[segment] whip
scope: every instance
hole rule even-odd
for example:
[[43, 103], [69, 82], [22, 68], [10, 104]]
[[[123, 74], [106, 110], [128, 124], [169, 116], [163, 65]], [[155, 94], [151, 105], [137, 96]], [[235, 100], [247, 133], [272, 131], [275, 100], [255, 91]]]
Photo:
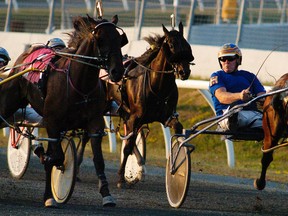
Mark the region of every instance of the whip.
[[273, 52], [282, 46], [288, 43], [283, 43], [285, 44], [280, 44], [280, 45], [276, 47], [271, 51], [270, 52], [266, 57], [258, 70], [250, 85], [247, 89], [250, 90], [250, 88], [251, 88], [253, 83], [258, 75], [261, 69], [268, 58]]

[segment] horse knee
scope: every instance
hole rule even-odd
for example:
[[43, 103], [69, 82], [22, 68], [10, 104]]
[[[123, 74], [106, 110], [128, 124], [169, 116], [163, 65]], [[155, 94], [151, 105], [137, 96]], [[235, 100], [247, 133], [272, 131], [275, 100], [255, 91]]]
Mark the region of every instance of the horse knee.
[[183, 126], [178, 120], [177, 118], [174, 118], [168, 122], [165, 126], [167, 126], [173, 129], [175, 134], [182, 134]]
[[183, 127], [181, 123], [180, 122], [176, 122], [178, 123], [174, 124], [172, 128], [174, 129], [175, 134], [182, 134]]

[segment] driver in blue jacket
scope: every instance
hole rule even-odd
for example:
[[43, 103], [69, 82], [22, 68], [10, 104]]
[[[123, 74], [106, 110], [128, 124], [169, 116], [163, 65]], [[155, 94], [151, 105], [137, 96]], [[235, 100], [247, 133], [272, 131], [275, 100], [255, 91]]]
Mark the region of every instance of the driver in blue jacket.
[[[228, 111], [232, 106], [248, 102], [254, 96], [258, 96], [266, 93], [265, 89], [258, 79], [253, 73], [243, 70], [238, 70], [238, 66], [242, 64], [242, 55], [241, 51], [237, 45], [230, 43], [225, 43], [220, 49], [218, 53], [218, 61], [221, 69], [213, 73], [210, 78], [209, 87], [210, 93], [212, 94], [212, 98], [217, 116], [221, 115]], [[253, 128], [262, 128], [262, 113], [257, 108], [256, 102], [248, 106], [246, 106], [239, 112], [229, 118], [225, 119], [220, 123], [220, 127], [224, 130], [229, 130], [248, 127]]]

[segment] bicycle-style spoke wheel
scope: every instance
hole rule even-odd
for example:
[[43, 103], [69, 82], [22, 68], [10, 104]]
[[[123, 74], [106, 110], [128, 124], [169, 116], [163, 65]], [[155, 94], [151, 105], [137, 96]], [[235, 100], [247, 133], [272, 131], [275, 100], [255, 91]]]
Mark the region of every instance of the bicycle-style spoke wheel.
[[173, 175], [171, 172], [172, 165], [171, 162], [171, 154], [169, 157], [167, 161], [166, 168], [166, 192], [168, 200], [169, 203], [171, 207], [177, 208], [181, 206], [185, 200], [189, 187], [191, 171], [191, 167], [190, 154], [188, 151], [187, 147], [181, 146], [179, 153], [179, 154], [176, 158], [176, 153], [178, 149], [179, 145], [184, 139], [183, 137], [180, 137], [172, 143], [172, 154], [173, 161], [176, 159], [174, 167], [176, 168], [176, 171]]
[[76, 149], [75, 144], [72, 138], [64, 137], [61, 142], [62, 147], [65, 157], [64, 164], [63, 162], [63, 167], [60, 169], [54, 166], [52, 170], [51, 177], [51, 186], [54, 199], [59, 203], [66, 203], [70, 198], [73, 192], [75, 184], [76, 179], [77, 157]]
[[[135, 184], [140, 181], [144, 179], [145, 172], [145, 168], [143, 165], [141, 166], [138, 164], [136, 155], [133, 152], [132, 154], [128, 156], [127, 163], [126, 163], [124, 176], [127, 183], [130, 184]], [[143, 130], [143, 129], [138, 132], [136, 140], [136, 145], [140, 153], [144, 160], [145, 162], [146, 158], [146, 143], [145, 134]], [[121, 155], [121, 162], [123, 161], [124, 153], [123, 155], [123, 150], [125, 146], [126, 141], [125, 140], [122, 142]]]
[[[30, 156], [31, 149], [30, 147], [31, 141], [27, 138], [18, 133], [13, 129], [11, 127], [10, 131], [7, 149], [7, 158], [8, 166], [10, 173], [13, 178], [20, 179], [23, 177], [28, 167]], [[20, 130], [24, 132], [28, 128], [24, 127], [20, 127]]]

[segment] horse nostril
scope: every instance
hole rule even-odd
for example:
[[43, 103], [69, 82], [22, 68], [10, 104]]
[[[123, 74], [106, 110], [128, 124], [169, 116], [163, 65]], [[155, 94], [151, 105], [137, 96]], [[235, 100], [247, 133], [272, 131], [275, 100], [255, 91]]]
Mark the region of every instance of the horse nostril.
[[185, 69], [181, 70], [180, 69], [179, 73], [181, 80], [187, 80], [189, 78], [191, 71], [190, 69], [185, 70]]

